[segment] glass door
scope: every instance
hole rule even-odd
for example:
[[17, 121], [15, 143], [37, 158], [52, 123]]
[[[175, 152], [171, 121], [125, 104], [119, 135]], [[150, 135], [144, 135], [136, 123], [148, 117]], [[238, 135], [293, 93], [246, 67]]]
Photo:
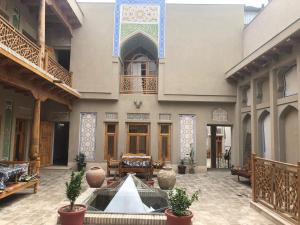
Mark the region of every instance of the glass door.
[[148, 156], [149, 152], [149, 138], [150, 140], [149, 124], [136, 124], [130, 123], [128, 125], [127, 152], [130, 153], [139, 154], [137, 153], [147, 154]]

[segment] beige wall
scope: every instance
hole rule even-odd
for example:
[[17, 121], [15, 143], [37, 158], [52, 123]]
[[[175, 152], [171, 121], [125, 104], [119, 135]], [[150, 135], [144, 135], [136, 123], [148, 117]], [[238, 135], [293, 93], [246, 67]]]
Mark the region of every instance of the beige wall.
[[[234, 113], [234, 104], [192, 103], [173, 103], [169, 102], [165, 103], [157, 103], [156, 95], [121, 95], [118, 102], [111, 101], [91, 100], [80, 100], [74, 107], [71, 113], [70, 135], [69, 150], [70, 148], [69, 160], [70, 164], [72, 162], [79, 149], [79, 130], [80, 112], [97, 112], [96, 139], [96, 162], [100, 162], [104, 160], [104, 139], [105, 129], [104, 125], [105, 117], [105, 112], [118, 112], [119, 131], [118, 144], [118, 154], [124, 153], [126, 150], [126, 122], [134, 122], [127, 119], [127, 113], [150, 113], [150, 119], [139, 122], [151, 122], [151, 136], [150, 151], [154, 159], [157, 159], [158, 155], [158, 131], [159, 113], [169, 113], [173, 116], [171, 120], [172, 126], [172, 138], [171, 151], [172, 163], [176, 164], [179, 159], [179, 114], [192, 114], [196, 115], [196, 155], [197, 163], [202, 166], [206, 167], [206, 142], [207, 134], [206, 127], [207, 123], [212, 123], [212, 111], [220, 107], [228, 111], [228, 123], [233, 125]], [[136, 109], [134, 105], [134, 99], [142, 100], [142, 105], [140, 109]]]
[[[165, 47], [166, 59], [160, 60], [159, 75], [159, 89], [158, 100], [175, 101], [192, 101], [235, 102], [235, 88], [224, 79], [224, 72], [232, 64], [241, 59], [243, 18], [243, 6], [239, 5], [185, 5], [167, 4], [166, 13], [166, 28]], [[112, 58], [114, 19], [114, 5], [109, 3], [80, 3], [84, 16], [84, 23], [82, 27], [74, 31], [74, 36], [72, 40], [71, 69], [74, 73], [74, 87], [82, 93], [83, 98], [112, 99], [119, 99], [119, 60]]]
[[275, 36], [285, 29], [294, 22], [299, 19], [300, 15], [299, 13], [300, 9], [300, 1], [296, 0], [272, 0], [260, 14], [244, 29], [243, 39], [244, 57], [245, 57], [260, 47]]

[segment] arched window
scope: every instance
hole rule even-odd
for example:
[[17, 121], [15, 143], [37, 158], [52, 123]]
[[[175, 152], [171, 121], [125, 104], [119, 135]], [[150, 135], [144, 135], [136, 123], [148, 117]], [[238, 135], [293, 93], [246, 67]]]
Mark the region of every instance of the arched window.
[[124, 69], [125, 75], [144, 76], [153, 75], [157, 75], [157, 62], [146, 55], [141, 53], [138, 53], [131, 58], [126, 58], [124, 64]]

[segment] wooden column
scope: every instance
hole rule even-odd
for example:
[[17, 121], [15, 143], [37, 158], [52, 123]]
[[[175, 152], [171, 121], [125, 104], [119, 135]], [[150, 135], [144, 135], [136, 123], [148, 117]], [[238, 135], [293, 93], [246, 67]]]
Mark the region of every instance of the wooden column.
[[216, 139], [217, 127], [215, 126], [211, 126], [211, 168], [216, 168], [216, 151], [217, 153]]
[[298, 225], [300, 225], [300, 197], [299, 199], [300, 193], [300, 162], [298, 162], [297, 165], [297, 185], [298, 183], [297, 188], [297, 193], [298, 199], [297, 197], [298, 203], [298, 219], [297, 217], [298, 221]]
[[38, 22], [38, 42], [40, 46], [40, 56], [39, 63], [40, 67], [44, 68], [45, 62], [45, 25], [46, 7], [46, 0], [40, 0], [40, 4]]
[[40, 163], [39, 147], [40, 133], [40, 123], [41, 105], [41, 100], [39, 99], [35, 99], [34, 110], [33, 114], [32, 127], [31, 137], [30, 148], [30, 160], [36, 160], [37, 162], [37, 172], [39, 171]]

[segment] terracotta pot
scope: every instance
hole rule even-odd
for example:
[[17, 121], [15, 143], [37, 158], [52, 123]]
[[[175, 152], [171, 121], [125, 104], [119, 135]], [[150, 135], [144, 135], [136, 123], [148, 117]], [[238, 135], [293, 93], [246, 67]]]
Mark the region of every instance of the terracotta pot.
[[144, 182], [151, 188], [155, 187], [154, 186], [155, 181], [151, 179], [152, 180], [148, 180]]
[[171, 190], [175, 186], [176, 180], [176, 174], [172, 168], [170, 167], [165, 167], [161, 170], [160, 170], [157, 176], [159, 187], [164, 190]]
[[91, 167], [86, 173], [86, 178], [87, 182], [91, 188], [100, 188], [103, 183], [105, 179], [105, 171], [100, 167]]
[[110, 178], [106, 180], [107, 184], [108, 187], [110, 184], [114, 184], [112, 183], [119, 181], [113, 178]]
[[58, 211], [58, 212], [60, 215], [60, 219], [61, 225], [83, 225], [84, 221], [84, 217], [86, 210], [86, 206], [84, 205], [75, 205], [75, 207], [79, 207], [79, 209], [77, 211], [71, 212], [66, 209], [70, 207], [69, 205], [67, 206], [61, 207]]
[[192, 219], [193, 215], [191, 211], [187, 210], [187, 212], [190, 214], [187, 216], [176, 216], [173, 214], [171, 209], [167, 209], [166, 211], [165, 209], [165, 214], [167, 218], [167, 225], [192, 225]]

